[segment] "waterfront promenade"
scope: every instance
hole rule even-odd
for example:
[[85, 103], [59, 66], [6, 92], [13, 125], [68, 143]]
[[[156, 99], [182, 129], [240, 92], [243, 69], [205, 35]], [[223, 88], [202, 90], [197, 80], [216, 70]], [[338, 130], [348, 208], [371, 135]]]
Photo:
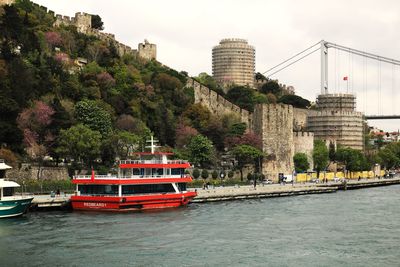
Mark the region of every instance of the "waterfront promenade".
[[357, 189], [380, 186], [384, 186], [396, 184], [400, 184], [400, 178], [392, 178], [390, 179], [373, 179], [347, 180], [346, 182], [338, 181], [331, 181], [327, 183], [308, 183], [266, 184], [257, 185], [255, 189], [253, 185], [241, 186], [219, 187], [215, 187], [207, 189], [197, 189], [198, 196], [191, 202], [199, 203], [220, 201], [244, 199], [258, 198], [279, 197], [312, 194], [333, 193], [339, 190], [346, 190]]
[[[268, 184], [258, 184], [255, 189], [253, 185], [238, 186], [224, 186], [215, 187], [211, 186], [207, 189], [195, 188], [189, 189], [189, 191], [197, 190], [198, 196], [191, 201], [194, 203], [201, 203], [221, 201], [261, 198], [281, 197], [312, 194], [334, 193], [339, 190], [345, 190], [360, 189], [364, 188], [400, 184], [400, 178], [396, 178], [384, 179], [373, 179], [347, 180], [346, 183], [339, 181], [335, 182], [330, 180], [328, 183], [304, 183]], [[61, 194], [60, 196], [40, 195], [35, 195], [32, 203], [31, 210], [53, 208], [57, 209], [62, 208], [69, 208], [71, 194]]]

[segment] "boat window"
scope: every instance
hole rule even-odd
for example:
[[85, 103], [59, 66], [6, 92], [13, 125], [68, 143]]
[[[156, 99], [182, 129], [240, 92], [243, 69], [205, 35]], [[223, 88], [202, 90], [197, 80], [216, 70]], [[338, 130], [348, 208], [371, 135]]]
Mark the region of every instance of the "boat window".
[[183, 173], [183, 169], [181, 168], [174, 168], [172, 169], [171, 170], [171, 175], [181, 175]]
[[137, 168], [133, 168], [132, 170], [132, 174], [135, 175], [140, 175], [140, 169]]
[[118, 185], [78, 185], [78, 191], [79, 189], [81, 195], [118, 195]]
[[178, 183], [178, 188], [180, 192], [185, 191], [187, 191], [186, 187], [186, 183]]
[[148, 185], [123, 185], [122, 188], [122, 194], [125, 195], [140, 194], [161, 193], [175, 192], [175, 190], [172, 185], [173, 184], [150, 184]]
[[13, 196], [14, 194], [14, 188], [12, 187], [6, 187], [4, 188], [3, 189], [3, 196], [5, 197], [9, 196]]

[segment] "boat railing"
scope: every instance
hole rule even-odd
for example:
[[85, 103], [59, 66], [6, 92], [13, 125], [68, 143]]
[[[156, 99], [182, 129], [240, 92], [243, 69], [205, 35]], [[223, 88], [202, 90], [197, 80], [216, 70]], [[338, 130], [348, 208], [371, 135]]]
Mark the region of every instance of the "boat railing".
[[122, 164], [185, 164], [189, 162], [185, 160], [169, 160], [165, 161], [161, 160], [156, 160], [153, 159], [149, 160], [120, 160], [119, 163]]
[[[114, 179], [139, 179], [148, 178], [146, 179], [153, 178], [187, 178], [191, 176], [183, 175], [131, 175], [127, 176], [103, 175], [96, 175], [95, 174], [94, 179], [108, 180], [107, 179], [113, 180]], [[72, 178], [74, 179], [91, 180], [93, 176], [89, 175], [77, 175]]]

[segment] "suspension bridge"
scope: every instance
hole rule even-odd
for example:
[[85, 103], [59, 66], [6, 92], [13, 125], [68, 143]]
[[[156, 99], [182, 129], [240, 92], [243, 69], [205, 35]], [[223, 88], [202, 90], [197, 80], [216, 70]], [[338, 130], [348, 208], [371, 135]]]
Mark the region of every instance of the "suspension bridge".
[[[357, 93], [362, 96], [362, 101], [364, 105], [364, 116], [366, 120], [377, 120], [400, 119], [400, 114], [395, 114], [396, 102], [395, 96], [396, 78], [396, 69], [400, 65], [400, 61], [395, 59], [382, 56], [372, 53], [321, 40], [262, 73], [269, 78], [286, 69], [294, 64], [315, 53], [320, 51], [321, 74], [320, 79], [320, 85], [321, 95], [325, 94], [329, 94], [333, 87], [335, 91], [344, 91], [344, 88], [340, 88], [340, 82], [343, 80], [346, 84], [345, 92], [340, 93]], [[392, 101], [392, 114], [382, 114], [382, 108], [388, 109], [387, 104]], [[371, 109], [372, 103], [378, 108], [377, 114], [368, 114], [368, 110]], [[382, 96], [383, 86], [386, 90], [391, 87], [391, 93], [385, 93], [386, 101], [382, 101]], [[330, 49], [334, 49], [333, 60], [329, 60], [329, 53]], [[391, 79], [387, 73], [382, 74], [382, 69], [387, 71], [391, 66]], [[343, 65], [347, 66], [346, 75], [342, 76], [343, 72]], [[330, 69], [334, 69], [334, 74], [329, 72]], [[360, 67], [354, 72], [354, 66]], [[371, 96], [368, 98], [368, 91]], [[344, 61], [342, 57], [347, 57]], [[355, 77], [357, 72], [358, 79]]]

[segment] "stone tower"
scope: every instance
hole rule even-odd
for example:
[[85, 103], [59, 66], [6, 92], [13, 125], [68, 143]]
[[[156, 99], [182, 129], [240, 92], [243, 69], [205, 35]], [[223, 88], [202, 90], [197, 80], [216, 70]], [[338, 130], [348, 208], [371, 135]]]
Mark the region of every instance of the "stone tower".
[[246, 40], [233, 38], [233, 39], [222, 39], [219, 44], [212, 49], [212, 70], [214, 79], [226, 89], [229, 86], [233, 84], [240, 85], [246, 85], [254, 88], [255, 59], [255, 48], [249, 45]]
[[83, 33], [87, 33], [92, 27], [91, 26], [91, 15], [86, 13], [81, 13], [79, 12], [75, 14], [74, 20], [74, 24], [79, 32]]
[[149, 43], [145, 38], [144, 43], [139, 43], [138, 46], [138, 52], [140, 57], [144, 58], [149, 60], [156, 59], [156, 45], [154, 44]]
[[291, 174], [294, 169], [293, 158], [294, 154], [293, 135], [293, 108], [291, 105], [277, 104], [260, 104], [255, 107], [253, 118], [253, 132], [261, 136], [263, 149], [265, 156], [263, 161], [262, 172], [268, 178], [277, 181], [278, 177], [278, 173]]
[[333, 142], [334, 144], [341, 145], [355, 149], [362, 150], [363, 148], [363, 123], [362, 112], [355, 112], [355, 96], [351, 94], [323, 94], [318, 96], [317, 101], [317, 105], [318, 111], [308, 115], [308, 130], [314, 132], [315, 138], [325, 141], [326, 143]]

